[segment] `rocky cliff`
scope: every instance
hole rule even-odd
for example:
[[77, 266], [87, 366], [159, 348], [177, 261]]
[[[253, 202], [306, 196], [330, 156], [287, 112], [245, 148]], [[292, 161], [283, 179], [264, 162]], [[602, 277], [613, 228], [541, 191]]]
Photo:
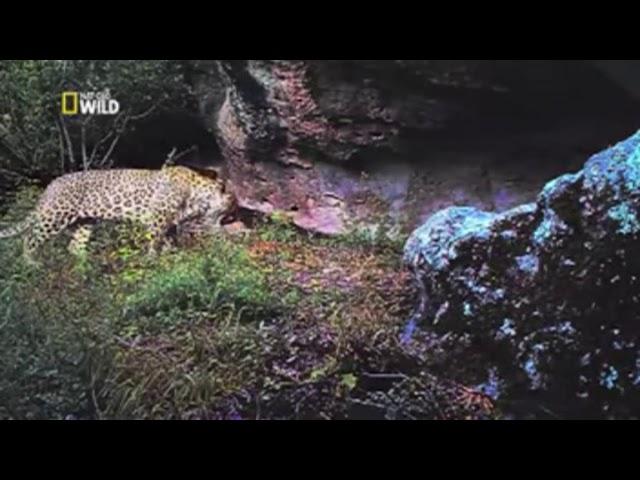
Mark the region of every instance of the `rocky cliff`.
[[342, 232], [359, 222], [397, 222], [408, 230], [438, 210], [453, 205], [469, 205], [498, 212], [532, 200], [544, 182], [565, 171], [577, 168], [588, 154], [632, 133], [639, 123], [638, 95], [632, 80], [637, 72], [608, 61], [466, 60], [221, 60], [192, 62], [192, 77], [200, 103], [200, 112], [220, 146], [241, 206], [264, 213], [279, 210], [289, 214], [300, 227], [329, 234]]

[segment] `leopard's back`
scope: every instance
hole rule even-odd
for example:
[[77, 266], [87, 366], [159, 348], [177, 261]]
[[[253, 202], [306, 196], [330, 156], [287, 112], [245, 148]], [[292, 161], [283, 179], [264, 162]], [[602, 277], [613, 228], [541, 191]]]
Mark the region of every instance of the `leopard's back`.
[[53, 181], [46, 189], [36, 209], [51, 214], [74, 214], [79, 217], [100, 219], [105, 218], [116, 218], [147, 207], [161, 195], [167, 195], [171, 193], [170, 185], [162, 181], [157, 171], [129, 169], [78, 172], [65, 175]]
[[190, 220], [207, 214], [215, 217], [232, 206], [233, 202], [229, 194], [225, 192], [224, 183], [218, 178], [209, 178], [184, 167], [168, 167], [160, 170], [124, 169], [86, 171], [67, 174], [52, 181], [41, 197], [33, 214], [30, 231], [25, 241], [29, 252], [66, 228], [84, 220], [135, 220], [145, 224], [154, 238], [161, 237], [171, 225], [186, 219]]

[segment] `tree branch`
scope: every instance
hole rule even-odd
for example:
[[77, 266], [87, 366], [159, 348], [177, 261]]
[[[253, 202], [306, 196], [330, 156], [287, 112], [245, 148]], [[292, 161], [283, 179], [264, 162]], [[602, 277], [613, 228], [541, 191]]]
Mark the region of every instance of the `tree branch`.
[[162, 101], [160, 100], [159, 100], [150, 107], [150, 108], [143, 112], [137, 115], [130, 116], [130, 119], [134, 121], [140, 120], [147, 117], [148, 116], [157, 108]]
[[65, 140], [67, 145], [68, 154], [71, 166], [75, 169], [75, 158], [73, 152], [73, 148], [70, 137], [63, 118], [61, 114], [58, 115], [59, 123], [59, 127], [62, 131]]
[[29, 168], [29, 162], [26, 153], [16, 142], [12, 141], [12, 137], [17, 137], [18, 138], [25, 137], [24, 132], [19, 135], [12, 134], [5, 125], [0, 124], [0, 145], [5, 151], [25, 168]]
[[15, 160], [19, 162], [24, 165], [25, 162], [20, 153], [16, 151], [14, 147], [11, 143], [8, 138], [0, 138], [0, 149], [5, 151], [5, 154], [7, 154]]
[[81, 138], [81, 149], [83, 165], [83, 171], [87, 171], [89, 167], [87, 155], [86, 142], [86, 122], [83, 121], [81, 124], [81, 132], [80, 130]]
[[89, 159], [89, 164], [93, 165], [100, 146], [114, 135], [114, 130], [112, 129], [101, 139], [97, 142], [94, 145], [91, 152]]
[[6, 176], [11, 178], [12, 177], [18, 179], [25, 180], [29, 178], [28, 176], [16, 171], [6, 169], [2, 167], [0, 167], [0, 173]]
[[61, 130], [60, 128], [57, 129], [58, 133], [59, 144], [60, 166], [60, 171], [61, 173], [65, 173], [64, 162], [64, 141]]
[[176, 153], [177, 149], [178, 148], [174, 147], [172, 149], [167, 156], [165, 160], [164, 165], [169, 165], [173, 163], [173, 159]]
[[197, 145], [194, 145], [181, 152], [176, 154], [177, 148], [175, 147], [171, 150], [166, 159], [164, 163], [165, 165], [174, 164], [180, 158], [194, 151], [197, 151], [198, 149]]
[[104, 166], [109, 160], [109, 158], [114, 149], [125, 130], [130, 117], [126, 116], [124, 119], [122, 126], [117, 130], [119, 130], [117, 134], [111, 143], [109, 148], [103, 157], [100, 163], [100, 166]]
[[93, 165], [97, 154], [100, 147], [107, 141], [114, 136], [119, 129], [118, 123], [120, 119], [125, 117], [124, 112], [120, 112], [115, 118], [111, 127], [107, 133], [98, 141], [94, 145], [92, 149], [91, 154], [89, 158], [89, 164]]

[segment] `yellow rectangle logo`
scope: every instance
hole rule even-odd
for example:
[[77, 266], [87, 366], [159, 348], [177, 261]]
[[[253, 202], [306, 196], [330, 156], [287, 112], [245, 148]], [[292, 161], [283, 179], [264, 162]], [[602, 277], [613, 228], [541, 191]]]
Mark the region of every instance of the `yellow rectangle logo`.
[[62, 115], [74, 115], [78, 114], [79, 95], [78, 92], [62, 92]]

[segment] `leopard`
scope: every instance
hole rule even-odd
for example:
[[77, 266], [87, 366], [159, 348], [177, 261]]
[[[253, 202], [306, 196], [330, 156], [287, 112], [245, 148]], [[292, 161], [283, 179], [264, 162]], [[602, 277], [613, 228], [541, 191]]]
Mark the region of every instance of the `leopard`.
[[149, 244], [148, 253], [154, 256], [166, 242], [169, 231], [183, 224], [205, 219], [207, 224], [222, 227], [223, 220], [236, 209], [235, 199], [218, 169], [196, 169], [180, 165], [166, 165], [159, 169], [118, 168], [101, 170], [89, 170], [64, 174], [51, 182], [40, 196], [35, 207], [23, 221], [0, 232], [0, 239], [23, 235], [23, 254], [26, 261], [32, 264], [37, 263], [36, 253], [43, 244], [68, 229], [72, 230], [71, 240], [68, 245], [68, 251], [79, 256], [84, 255], [95, 224], [101, 221], [132, 221], [143, 225], [148, 233]]

